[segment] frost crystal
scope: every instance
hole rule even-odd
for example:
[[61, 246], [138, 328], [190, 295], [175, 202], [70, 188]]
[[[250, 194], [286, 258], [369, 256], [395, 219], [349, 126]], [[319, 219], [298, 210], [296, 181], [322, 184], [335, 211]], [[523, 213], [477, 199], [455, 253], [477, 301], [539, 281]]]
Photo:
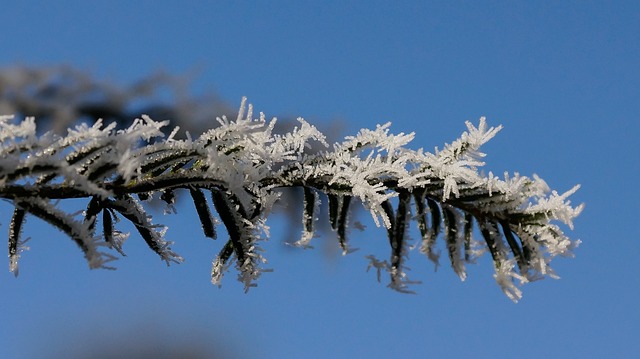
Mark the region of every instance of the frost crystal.
[[[12, 116], [0, 116], [0, 196], [15, 206], [9, 236], [10, 271], [17, 273], [17, 262], [26, 242], [20, 239], [25, 215], [33, 215], [41, 218], [71, 237], [83, 252], [91, 268], [103, 267], [115, 257], [102, 251], [104, 247], [124, 254], [122, 246], [128, 235], [114, 228], [121, 218], [131, 222], [147, 245], [168, 264], [183, 261], [165, 238], [166, 227], [155, 224], [143, 205], [148, 198], [161, 198], [171, 213], [176, 196], [188, 191], [195, 205], [205, 236], [216, 239], [216, 225], [223, 224], [229, 236], [213, 263], [211, 277], [213, 284], [219, 285], [226, 271], [234, 265], [246, 290], [256, 285], [266, 261], [259, 243], [270, 236], [266, 220], [274, 205], [282, 197], [279, 189], [289, 187], [302, 188], [303, 194], [302, 235], [296, 245], [310, 248], [323, 198], [328, 198], [329, 220], [344, 254], [350, 251], [347, 238], [350, 212], [359, 203], [370, 213], [375, 224], [386, 230], [391, 252], [389, 260], [381, 261], [369, 255], [370, 267], [390, 275], [390, 288], [410, 293], [405, 263], [411, 250], [416, 247], [437, 265], [441, 262], [437, 238], [442, 237], [451, 267], [462, 281], [467, 277], [466, 265], [485, 252], [490, 253], [494, 263], [496, 281], [509, 298], [517, 302], [522, 296], [518, 285], [547, 276], [557, 277], [549, 265], [555, 256], [569, 256], [580, 242], [569, 239], [558, 226], [558, 222], [571, 227], [584, 206], [572, 207], [568, 199], [580, 186], [575, 187], [563, 194], [551, 190], [541, 178], [505, 173], [503, 180], [492, 173], [485, 175], [478, 170], [484, 165], [481, 146], [495, 136], [502, 126], [490, 127], [482, 117], [477, 127], [467, 121], [467, 130], [456, 140], [433, 153], [407, 148], [416, 134], [391, 134], [389, 123], [362, 131], [330, 146], [321, 132], [301, 118], [293, 131], [281, 134], [273, 133], [277, 119], [267, 120], [262, 112], [254, 119], [253, 108], [243, 99], [236, 119], [217, 118], [218, 126], [207, 131], [197, 138], [178, 139], [178, 127], [165, 138], [163, 130], [169, 121], [155, 121], [144, 114], [125, 129], [117, 130], [114, 124], [104, 125], [99, 119], [92, 127], [84, 124], [68, 130], [64, 137], [47, 134], [38, 137], [33, 117], [16, 124]], [[57, 200], [87, 198], [89, 202], [80, 219], [56, 208]], [[416, 221], [421, 243], [413, 245], [408, 234], [410, 221]], [[324, 150], [314, 152], [312, 144], [324, 146]], [[214, 218], [211, 209], [216, 210], [219, 220]], [[358, 221], [353, 226], [364, 228]]]

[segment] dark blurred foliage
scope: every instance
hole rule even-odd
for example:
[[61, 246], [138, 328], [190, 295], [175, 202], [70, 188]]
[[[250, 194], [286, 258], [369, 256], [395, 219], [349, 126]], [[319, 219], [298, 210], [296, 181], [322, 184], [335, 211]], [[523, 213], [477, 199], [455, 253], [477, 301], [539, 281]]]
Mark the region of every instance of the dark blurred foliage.
[[[217, 337], [205, 336], [201, 329], [194, 330], [192, 334], [185, 337], [184, 333], [180, 334], [169, 328], [159, 329], [157, 323], [147, 323], [146, 327], [140, 323], [131, 323], [123, 330], [108, 334], [103, 331], [100, 338], [92, 335], [80, 334], [70, 335], [57, 339], [51, 348], [40, 348], [45, 353], [39, 353], [35, 355], [49, 359], [232, 359], [247, 357], [238, 345], [242, 341], [230, 340], [224, 340]], [[63, 333], [68, 330], [62, 328]]]
[[210, 94], [205, 96], [196, 97], [189, 92], [189, 80], [185, 77], [174, 76], [164, 73], [157, 73], [142, 79], [128, 86], [123, 86], [104, 80], [96, 79], [88, 73], [66, 66], [36, 68], [16, 67], [0, 69], [0, 114], [13, 114], [20, 118], [26, 116], [35, 116], [40, 131], [49, 130], [61, 134], [68, 128], [80, 122], [93, 122], [101, 118], [106, 123], [116, 122], [121, 127], [127, 126], [137, 117], [144, 113], [156, 120], [171, 119], [171, 125], [166, 130], [170, 132], [173, 126], [178, 126], [197, 135], [213, 123], [216, 116], [235, 115], [235, 111], [215, 95]]

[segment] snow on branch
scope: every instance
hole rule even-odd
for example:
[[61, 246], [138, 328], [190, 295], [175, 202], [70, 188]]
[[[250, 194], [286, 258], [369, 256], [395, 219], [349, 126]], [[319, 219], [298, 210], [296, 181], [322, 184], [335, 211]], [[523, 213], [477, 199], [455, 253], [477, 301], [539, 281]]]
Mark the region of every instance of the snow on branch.
[[[214, 262], [211, 274], [213, 283], [219, 285], [224, 275], [234, 263], [240, 280], [248, 291], [265, 269], [260, 242], [269, 236], [266, 220], [283, 188], [300, 188], [303, 192], [302, 235], [296, 246], [311, 247], [322, 198], [328, 198], [329, 220], [344, 254], [349, 252], [347, 233], [350, 211], [359, 204], [369, 211], [375, 224], [386, 229], [391, 253], [388, 261], [369, 256], [372, 268], [389, 273], [391, 289], [410, 293], [406, 263], [410, 250], [417, 248], [438, 266], [440, 260], [437, 239], [441, 237], [452, 268], [462, 281], [467, 277], [465, 266], [487, 251], [493, 260], [496, 282], [510, 299], [518, 301], [522, 295], [518, 285], [547, 276], [557, 277], [549, 265], [555, 256], [569, 256], [580, 241], [568, 239], [557, 223], [562, 223], [572, 228], [572, 220], [581, 213], [582, 205], [573, 207], [568, 199], [578, 186], [563, 194], [552, 191], [541, 178], [507, 174], [501, 179], [491, 173], [484, 175], [477, 170], [483, 165], [481, 146], [497, 134], [501, 127], [489, 127], [482, 117], [477, 127], [467, 121], [467, 130], [457, 140], [432, 153], [407, 147], [416, 134], [390, 134], [390, 123], [367, 129], [330, 146], [321, 132], [301, 118], [299, 125], [287, 134], [273, 134], [276, 118], [267, 121], [262, 113], [254, 119], [252, 106], [243, 99], [237, 119], [218, 118], [219, 126], [204, 133], [198, 138], [175, 139], [178, 129], [165, 131], [168, 121], [157, 122], [144, 114], [123, 130], [97, 121], [92, 127], [82, 124], [68, 130], [66, 136], [37, 135], [33, 117], [17, 122], [10, 116], [0, 116], [0, 197], [12, 203], [14, 209], [9, 234], [10, 271], [17, 274], [18, 260], [25, 247], [21, 238], [25, 217], [31, 215], [43, 219], [69, 236], [82, 250], [91, 268], [103, 267], [115, 258], [108, 249], [124, 254], [122, 246], [128, 235], [115, 229], [120, 218], [131, 222], [147, 245], [167, 263], [180, 263], [183, 259], [171, 249], [171, 241], [166, 240], [166, 227], [153, 223], [144, 202], [155, 195], [172, 206], [176, 196], [188, 192], [193, 201], [205, 236], [217, 239], [216, 226], [223, 224], [229, 237]], [[57, 207], [58, 201], [84, 197], [89, 201], [81, 216], [65, 213]], [[420, 236], [419, 243], [412, 243], [409, 234], [411, 222], [415, 222]], [[313, 145], [323, 145], [325, 150], [311, 153], [305, 150]]]

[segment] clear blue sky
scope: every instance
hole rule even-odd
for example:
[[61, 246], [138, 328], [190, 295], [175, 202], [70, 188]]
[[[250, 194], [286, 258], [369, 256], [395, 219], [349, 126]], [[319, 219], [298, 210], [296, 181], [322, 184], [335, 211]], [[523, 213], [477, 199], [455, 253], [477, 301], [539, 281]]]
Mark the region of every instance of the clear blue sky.
[[[285, 221], [273, 218], [273, 239], [265, 246], [273, 273], [264, 274], [258, 286], [245, 295], [231, 271], [220, 290], [209, 283], [210, 264], [222, 244], [204, 239], [188, 203], [178, 209], [181, 214], [156, 219], [171, 226], [168, 235], [187, 262], [167, 268], [135, 235], [124, 245], [128, 256], [117, 261], [118, 271], [89, 271], [77, 247], [63, 235], [32, 218], [27, 227], [31, 250], [22, 256], [20, 277], [16, 279], [6, 270], [0, 273], [0, 347], [5, 358], [60, 358], [89, 346], [121, 346], [130, 342], [151, 342], [161, 346], [191, 345], [226, 351], [243, 358], [399, 357], [404, 358], [533, 358], [636, 357], [640, 351], [640, 278], [635, 271], [640, 262], [640, 233], [637, 223], [640, 115], [640, 3], [633, 1], [485, 1], [353, 2], [262, 1], [252, 2], [137, 1], [70, 2], [21, 1], [3, 4], [0, 14], [0, 66], [70, 64], [105, 78], [126, 84], [162, 68], [178, 75], [196, 69], [201, 71], [193, 86], [194, 92], [215, 91], [235, 107], [243, 95], [269, 116], [300, 115], [314, 122], [344, 121], [344, 135], [391, 120], [393, 132], [417, 132], [413, 146], [430, 150], [456, 138], [464, 129], [464, 121], [486, 116], [491, 125], [503, 124], [505, 128], [486, 148], [488, 170], [538, 174], [560, 192], [582, 183], [572, 201], [587, 204], [570, 235], [583, 241], [574, 259], [556, 259], [555, 268], [562, 280], [547, 279], [524, 286], [524, 300], [514, 305], [495, 284], [488, 259], [468, 268], [469, 278], [462, 284], [447, 266], [434, 273], [432, 264], [417, 252], [411, 255], [412, 276], [424, 282], [414, 288], [418, 295], [401, 295], [376, 282], [374, 274], [365, 272], [367, 253], [388, 254], [384, 230], [352, 231], [350, 240], [361, 250], [343, 258], [321, 244], [313, 251], [294, 251], [281, 244]], [[6, 232], [12, 208], [0, 203], [0, 223]]]

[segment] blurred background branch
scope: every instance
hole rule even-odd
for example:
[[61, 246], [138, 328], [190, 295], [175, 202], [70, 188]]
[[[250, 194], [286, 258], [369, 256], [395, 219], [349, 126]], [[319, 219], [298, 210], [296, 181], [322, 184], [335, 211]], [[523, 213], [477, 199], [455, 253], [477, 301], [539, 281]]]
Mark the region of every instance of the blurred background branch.
[[120, 127], [129, 125], [135, 117], [146, 114], [155, 119], [170, 119], [173, 125], [198, 134], [212, 125], [216, 116], [231, 115], [237, 112], [213, 93], [199, 97], [189, 93], [189, 76], [176, 76], [163, 72], [159, 72], [141, 79], [128, 86], [119, 85], [111, 81], [95, 79], [90, 73], [79, 70], [70, 66], [61, 65], [46, 67], [27, 67], [17, 66], [0, 69], [0, 113], [21, 116], [34, 116], [40, 129], [50, 130], [59, 133], [79, 122], [93, 122], [101, 118], [105, 123], [116, 122]]

